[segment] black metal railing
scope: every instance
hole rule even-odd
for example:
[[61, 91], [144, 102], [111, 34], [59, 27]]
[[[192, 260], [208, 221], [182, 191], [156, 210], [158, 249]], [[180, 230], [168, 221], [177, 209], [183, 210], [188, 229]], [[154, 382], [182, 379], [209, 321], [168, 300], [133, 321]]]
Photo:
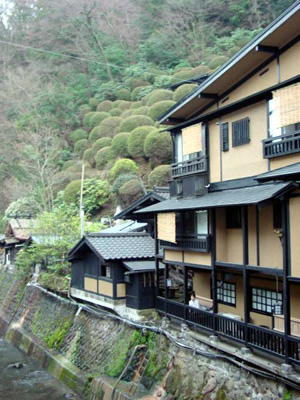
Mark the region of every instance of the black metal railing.
[[187, 175], [207, 172], [207, 161], [206, 156], [200, 156], [191, 159], [172, 164], [171, 166], [172, 174], [172, 178], [176, 178]]
[[203, 236], [198, 235], [197, 237], [177, 237], [176, 239], [176, 243], [169, 242], [164, 240], [160, 240], [160, 246], [164, 248], [169, 248], [174, 249], [172, 248], [190, 250], [202, 252], [206, 252], [206, 253], [210, 252], [210, 245], [211, 241], [209, 235], [201, 235]]
[[300, 152], [300, 129], [291, 134], [286, 134], [273, 137], [263, 140], [263, 157], [267, 159], [286, 155], [295, 153]]

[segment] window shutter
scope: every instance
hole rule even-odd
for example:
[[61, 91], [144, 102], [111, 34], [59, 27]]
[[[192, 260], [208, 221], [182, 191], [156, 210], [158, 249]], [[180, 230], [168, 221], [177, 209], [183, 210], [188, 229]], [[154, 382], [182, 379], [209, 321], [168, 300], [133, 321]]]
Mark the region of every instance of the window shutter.
[[175, 212], [170, 212], [172, 213], [159, 213], [157, 216], [158, 239], [163, 240], [174, 243], [176, 243], [176, 216]]
[[249, 143], [250, 139], [249, 132], [249, 118], [245, 118], [240, 120], [232, 122], [232, 147], [236, 147], [245, 144]]
[[228, 126], [228, 122], [221, 124], [222, 134], [222, 151], [228, 151], [229, 149], [229, 137]]
[[274, 110], [274, 129], [283, 127], [300, 122], [300, 105], [299, 107], [300, 99], [300, 85], [298, 82], [297, 84], [286, 87], [273, 92]]
[[193, 153], [202, 151], [202, 123], [194, 125], [193, 125], [182, 130], [182, 140], [183, 156], [185, 156]]

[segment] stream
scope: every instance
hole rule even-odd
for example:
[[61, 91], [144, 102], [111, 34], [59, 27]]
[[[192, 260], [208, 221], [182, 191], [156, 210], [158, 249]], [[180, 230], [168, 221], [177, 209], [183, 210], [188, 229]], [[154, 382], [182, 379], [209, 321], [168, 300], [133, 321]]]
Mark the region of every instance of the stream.
[[[39, 365], [36, 361], [31, 359], [11, 344], [5, 341], [0, 339], [0, 400], [61, 400], [66, 399], [75, 400], [79, 400], [79, 397], [75, 395], [65, 386], [50, 375], [44, 370]], [[24, 365], [20, 368], [15, 368], [10, 365], [21, 363]]]

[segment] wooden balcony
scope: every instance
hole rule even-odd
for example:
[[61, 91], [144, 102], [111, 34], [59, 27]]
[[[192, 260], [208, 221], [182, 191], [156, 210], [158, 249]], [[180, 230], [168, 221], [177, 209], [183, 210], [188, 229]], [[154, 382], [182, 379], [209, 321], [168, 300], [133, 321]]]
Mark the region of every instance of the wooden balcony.
[[189, 175], [207, 172], [207, 161], [206, 156], [200, 156], [188, 160], [179, 162], [171, 165], [172, 174], [172, 178], [176, 178]]
[[300, 152], [300, 129], [291, 134], [287, 134], [273, 137], [263, 140], [263, 157], [266, 159], [274, 158], [277, 157], [291, 154]]
[[[281, 358], [285, 357], [285, 338], [283, 333], [256, 325], [250, 324], [246, 324], [242, 321], [237, 320], [224, 315], [216, 314], [210, 311], [199, 310], [182, 303], [160, 297], [156, 297], [156, 306], [157, 310], [166, 314], [170, 317], [174, 317], [180, 320], [184, 320], [189, 324], [195, 325], [209, 332], [211, 332], [240, 343], [246, 345], [251, 348], [263, 351]], [[293, 363], [300, 365], [300, 341], [297, 337], [288, 336], [288, 353], [289, 360]]]
[[[274, 328], [275, 330], [280, 332], [284, 332], [284, 316], [282, 315], [274, 315]], [[300, 319], [294, 318], [292, 316], [291, 321], [291, 335], [295, 336], [300, 337]]]
[[162, 248], [173, 249], [177, 249], [193, 251], [203, 252], [207, 253], [210, 252], [210, 236], [206, 235], [198, 235], [195, 237], [180, 237], [176, 238], [176, 243], [169, 242], [164, 240], [160, 240], [160, 245]]

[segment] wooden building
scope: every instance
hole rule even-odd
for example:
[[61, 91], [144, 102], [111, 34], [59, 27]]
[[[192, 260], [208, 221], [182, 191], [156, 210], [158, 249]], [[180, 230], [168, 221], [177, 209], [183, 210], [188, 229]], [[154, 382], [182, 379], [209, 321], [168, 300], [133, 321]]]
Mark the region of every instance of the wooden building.
[[[137, 214], [156, 215], [156, 227], [157, 249], [163, 248], [163, 257], [156, 253], [156, 260], [165, 263], [165, 269], [160, 272], [157, 268], [157, 296], [156, 307], [159, 311], [188, 322], [215, 334], [231, 339], [253, 349], [258, 349], [281, 358], [286, 363], [300, 364], [300, 192], [299, 186], [300, 176], [300, 4], [298, 0], [248, 44], [190, 93], [161, 117], [159, 123], [169, 126], [173, 141], [172, 179], [170, 183], [170, 199], [138, 211]], [[199, 298], [200, 310], [192, 309], [188, 304], [190, 293], [194, 289]], [[182, 284], [173, 284], [174, 268], [184, 276]]]
[[155, 308], [155, 263], [154, 259], [155, 249], [155, 242], [148, 233], [134, 232], [129, 233], [105, 233], [93, 234], [83, 237], [75, 247], [69, 252], [69, 259], [72, 265], [71, 295], [76, 298], [87, 301], [120, 311], [124, 306], [139, 310]]

